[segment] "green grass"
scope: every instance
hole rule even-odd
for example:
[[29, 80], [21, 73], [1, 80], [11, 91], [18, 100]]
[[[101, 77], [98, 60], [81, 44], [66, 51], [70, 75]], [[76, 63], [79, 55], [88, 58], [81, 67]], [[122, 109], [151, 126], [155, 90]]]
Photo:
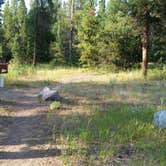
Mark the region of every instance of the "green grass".
[[96, 165], [97, 163], [104, 164], [114, 163], [115, 164], [119, 163], [120, 165], [124, 162], [128, 164], [131, 163], [135, 165], [141, 161], [147, 165], [151, 163], [154, 165], [165, 165], [166, 144], [165, 140], [166, 136], [166, 130], [159, 129], [154, 127], [153, 122], [153, 115], [156, 110], [152, 108], [142, 108], [142, 109], [131, 107], [122, 106], [118, 108], [111, 107], [106, 110], [96, 110], [94, 114], [90, 116], [85, 116], [79, 115], [65, 119], [66, 127], [59, 129], [61, 131], [55, 131], [62, 134], [60, 135], [62, 143], [68, 145], [64, 151], [65, 157], [72, 155], [76, 158], [77, 162], [79, 157], [82, 160], [78, 161], [82, 164], [88, 163], [89, 164]]
[[51, 111], [48, 115], [48, 122], [52, 131], [52, 138], [54, 142], [62, 151], [62, 157], [67, 165], [139, 165], [161, 165], [166, 166], [166, 160], [165, 156], [166, 152], [166, 130], [153, 127], [153, 113], [162, 109], [166, 109], [166, 82], [166, 66], [159, 69], [154, 68], [149, 69], [148, 76], [146, 80], [142, 77], [140, 69], [126, 72], [110, 73], [107, 71], [98, 71], [86, 70], [78, 68], [52, 68], [43, 65], [35, 68], [28, 66], [23, 66], [17, 67], [11, 66], [9, 69], [9, 73], [5, 77], [7, 87], [16, 87], [20, 88], [25, 87], [31, 88], [39, 87], [43, 87], [47, 85], [55, 86], [59, 86], [58, 91], [63, 99], [60, 108], [56, 111]]

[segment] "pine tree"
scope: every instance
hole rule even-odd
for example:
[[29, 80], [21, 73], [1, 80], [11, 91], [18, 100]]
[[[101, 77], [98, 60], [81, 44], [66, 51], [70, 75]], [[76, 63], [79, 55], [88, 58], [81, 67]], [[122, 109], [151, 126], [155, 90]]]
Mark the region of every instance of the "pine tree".
[[78, 46], [79, 47], [81, 51], [81, 55], [80, 60], [81, 64], [82, 64], [87, 67], [95, 67], [98, 63], [98, 48], [96, 47], [97, 45], [98, 37], [99, 23], [97, 18], [94, 14], [94, 12], [95, 12], [93, 7], [92, 6], [89, 10], [89, 13], [85, 15], [84, 16], [81, 23], [81, 26], [78, 33], [78, 38], [80, 42]]
[[51, 54], [53, 57], [53, 59], [51, 63], [53, 66], [56, 65], [62, 65], [65, 63], [67, 63], [67, 61], [69, 54], [69, 50], [68, 37], [67, 39], [69, 28], [69, 22], [66, 18], [66, 12], [65, 3], [63, 4], [57, 0], [55, 0], [54, 3], [54, 7], [52, 19], [51, 31], [53, 35], [53, 40], [52, 40], [50, 48]]
[[13, 57], [15, 62], [20, 63], [26, 63], [28, 58], [27, 57], [27, 37], [26, 22], [27, 12], [24, 0], [16, 1], [18, 0], [12, 0], [10, 6], [9, 2], [6, 2], [4, 9], [3, 22], [4, 31], [5, 43], [7, 44], [5, 44], [10, 51]]
[[137, 21], [137, 26], [141, 27], [140, 28], [140, 30], [142, 41], [142, 70], [143, 74], [146, 78], [147, 75], [148, 59], [149, 37], [150, 37], [150, 29], [153, 23], [158, 22], [158, 16], [157, 11], [161, 9], [157, 8], [159, 7], [159, 1], [157, 0], [130, 0], [126, 2], [128, 3], [127, 4], [132, 17]]
[[37, 33], [38, 29], [37, 31], [38, 27], [38, 22], [39, 8], [39, 1], [37, 0], [35, 1], [34, 2], [34, 43], [33, 58], [33, 62], [32, 62], [34, 66], [36, 65], [37, 61], [37, 45], [38, 47], [37, 38], [38, 33], [37, 35], [38, 31]]
[[0, 56], [2, 59], [3, 53], [3, 33], [2, 22], [2, 18], [1, 7], [4, 2], [3, 0], [0, 0]]
[[24, 0], [20, 0], [19, 4], [18, 5], [17, 15], [18, 19], [19, 33], [19, 56], [18, 58], [20, 63], [26, 63], [26, 59], [28, 62], [27, 51], [27, 30], [26, 25], [27, 27], [26, 23], [27, 11], [25, 4], [25, 1]]
[[11, 36], [12, 28], [12, 13], [10, 11], [9, 1], [7, 1], [4, 7], [3, 22], [3, 27], [5, 30], [5, 35], [4, 33], [6, 40], [7, 41], [9, 42], [10, 39], [11, 41], [12, 34]]
[[4, 34], [4, 38], [3, 45], [4, 53], [3, 53], [5, 57], [10, 55], [10, 57], [12, 56], [11, 53], [12, 55], [11, 50], [11, 43], [12, 39], [14, 36], [13, 27], [12, 14], [10, 10], [10, 7], [9, 2], [8, 0], [5, 4], [4, 8], [3, 19], [3, 23], [2, 27], [3, 25]]
[[[37, 62], [45, 62], [50, 60], [50, 48], [49, 50], [50, 43], [52, 39], [51, 28], [51, 16], [52, 5], [52, 1], [37, 0], [33, 0], [31, 4], [31, 8], [29, 13], [28, 16], [28, 22], [29, 26], [28, 35], [29, 40], [33, 43], [33, 51], [31, 50], [28, 52], [33, 52], [33, 58], [32, 62], [34, 66]], [[30, 47], [32, 50], [32, 44], [29, 43]]]
[[74, 0], [70, 0], [70, 25], [69, 40], [69, 63], [72, 64], [72, 49], [73, 45], [74, 31], [74, 27], [75, 29], [74, 24], [74, 17], [75, 5], [75, 1]]

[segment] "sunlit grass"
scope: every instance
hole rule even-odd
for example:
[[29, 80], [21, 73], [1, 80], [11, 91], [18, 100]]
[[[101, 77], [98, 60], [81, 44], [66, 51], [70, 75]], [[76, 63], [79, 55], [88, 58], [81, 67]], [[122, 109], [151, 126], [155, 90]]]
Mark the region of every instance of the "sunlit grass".
[[4, 107], [0, 106], [0, 116], [8, 115], [10, 113], [9, 109]]
[[[32, 82], [37, 82], [35, 83], [44, 82], [48, 83], [51, 82], [59, 82], [63, 83], [76, 82], [93, 82], [108, 83], [111, 81], [123, 82], [128, 81], [145, 81], [145, 80], [142, 76], [141, 70], [136, 70], [128, 71], [124, 72], [114, 73], [107, 71], [95, 71], [87, 70], [79, 68], [73, 68], [63, 67], [57, 68], [59, 67], [53, 68], [48, 67], [50, 66], [44, 67], [46, 66], [40, 66], [35, 68], [31, 66], [17, 66], [9, 65], [9, 72], [5, 77], [7, 83], [9, 84], [23, 82], [31, 83]], [[163, 69], [149, 69], [148, 74], [147, 80], [165, 80], [166, 78], [166, 67], [161, 68]]]

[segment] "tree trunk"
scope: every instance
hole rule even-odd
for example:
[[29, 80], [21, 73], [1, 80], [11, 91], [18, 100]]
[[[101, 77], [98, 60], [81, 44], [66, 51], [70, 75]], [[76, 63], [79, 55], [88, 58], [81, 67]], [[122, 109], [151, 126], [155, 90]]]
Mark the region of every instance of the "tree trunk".
[[72, 49], [73, 41], [73, 37], [74, 33], [73, 35], [74, 27], [74, 22], [73, 18], [74, 14], [74, 0], [71, 0], [70, 3], [70, 27], [69, 42], [69, 63], [72, 64]]
[[[36, 66], [36, 40], [34, 40], [34, 47], [33, 60], [33, 66]], [[36, 38], [36, 37], [35, 36], [35, 38]]]
[[148, 44], [149, 40], [148, 42], [149, 36], [149, 26], [148, 22], [147, 22], [143, 30], [142, 45], [142, 72], [144, 77], [148, 76], [147, 75], [148, 61]]
[[37, 26], [38, 22], [38, 8], [39, 4], [38, 0], [36, 0], [35, 8], [35, 12], [34, 25], [34, 45], [33, 60], [33, 66], [36, 66], [37, 60], [37, 28], [38, 24]]

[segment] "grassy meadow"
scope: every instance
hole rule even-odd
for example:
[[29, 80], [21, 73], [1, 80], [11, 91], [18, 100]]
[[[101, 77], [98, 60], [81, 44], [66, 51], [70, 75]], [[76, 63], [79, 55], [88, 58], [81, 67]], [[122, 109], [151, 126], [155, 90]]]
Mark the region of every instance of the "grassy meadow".
[[63, 99], [59, 109], [52, 110], [47, 114], [49, 127], [52, 128], [52, 140], [62, 151], [61, 157], [64, 161], [64, 165], [139, 165], [161, 165], [166, 166], [166, 130], [154, 127], [153, 122], [153, 113], [166, 108], [166, 65], [160, 69], [149, 69], [148, 78], [145, 80], [142, 76], [140, 70], [136, 70], [125, 72], [113, 73], [106, 71], [87, 70], [78, 68], [64, 68], [60, 67], [52, 68], [45, 65], [34, 68], [27, 66], [21, 67], [11, 66], [9, 69], [9, 73], [5, 77], [6, 89], [7, 87], [18, 88], [32, 88], [48, 86], [58, 90]]

